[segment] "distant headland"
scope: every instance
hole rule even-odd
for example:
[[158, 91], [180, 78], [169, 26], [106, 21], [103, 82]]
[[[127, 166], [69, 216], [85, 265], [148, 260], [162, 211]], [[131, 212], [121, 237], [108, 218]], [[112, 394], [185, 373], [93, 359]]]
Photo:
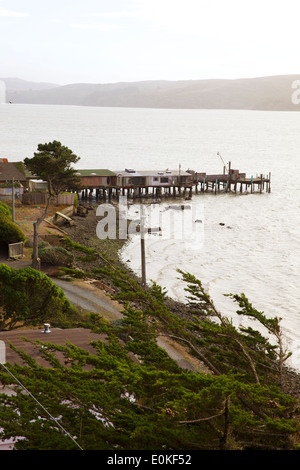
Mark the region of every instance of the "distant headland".
[[175, 81], [159, 80], [111, 83], [104, 84], [78, 83], [60, 86], [59, 84], [30, 82], [16, 78], [0, 78], [6, 84], [6, 103], [67, 105], [109, 107], [184, 109], [231, 109], [281, 111], [300, 111], [300, 74], [298, 75], [282, 75], [253, 78], [188, 80]]

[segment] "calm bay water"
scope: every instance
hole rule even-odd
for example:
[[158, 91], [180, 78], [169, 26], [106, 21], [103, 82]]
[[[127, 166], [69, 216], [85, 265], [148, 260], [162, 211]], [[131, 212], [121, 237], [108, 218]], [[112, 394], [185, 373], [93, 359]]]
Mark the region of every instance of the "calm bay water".
[[[193, 208], [200, 206], [203, 210], [204, 244], [191, 248], [190, 241], [173, 239], [163, 240], [156, 236], [147, 241], [147, 277], [166, 287], [172, 297], [184, 301], [185, 295], [176, 268], [191, 272], [201, 279], [220, 310], [232, 318], [236, 325], [247, 323], [235, 314], [237, 306], [223, 294], [244, 292], [255, 307], [268, 315], [281, 317], [287, 345], [294, 352], [289, 364], [300, 369], [300, 292], [299, 288], [300, 270], [300, 189], [299, 185], [300, 167], [300, 113], [208, 110], [170, 110], [24, 105], [0, 105], [0, 157], [5, 157], [12, 161], [19, 161], [32, 156], [38, 144], [58, 140], [70, 148], [81, 158], [77, 168], [106, 168], [118, 170], [128, 167], [139, 169], [177, 169], [180, 163], [184, 170], [189, 168], [210, 173], [222, 173], [223, 165], [216, 152], [221, 154], [225, 162], [232, 161], [232, 167], [251, 175], [272, 173], [271, 194], [214, 194], [196, 195], [187, 203]], [[123, 258], [135, 272], [140, 273], [140, 246], [138, 237], [133, 237], [122, 253]], [[164, 201], [161, 206], [162, 211], [173, 202]]]

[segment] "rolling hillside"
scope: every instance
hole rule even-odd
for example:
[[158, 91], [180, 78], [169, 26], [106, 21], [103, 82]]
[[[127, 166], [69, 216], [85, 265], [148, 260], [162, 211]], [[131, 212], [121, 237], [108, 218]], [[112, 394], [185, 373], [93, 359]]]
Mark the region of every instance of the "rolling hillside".
[[195, 109], [237, 109], [260, 110], [289, 111], [300, 111], [300, 105], [292, 103], [292, 94], [296, 91], [292, 87], [293, 82], [300, 79], [300, 75], [284, 75], [282, 76], [275, 76], [233, 80], [219, 79], [176, 81], [158, 81], [124, 82], [109, 84], [98, 84], [78, 83], [61, 86], [55, 84], [27, 82], [19, 79], [2, 79], [6, 84], [7, 91], [6, 96], [7, 100], [16, 103], [39, 104], [74, 105], [85, 106], [164, 108]]

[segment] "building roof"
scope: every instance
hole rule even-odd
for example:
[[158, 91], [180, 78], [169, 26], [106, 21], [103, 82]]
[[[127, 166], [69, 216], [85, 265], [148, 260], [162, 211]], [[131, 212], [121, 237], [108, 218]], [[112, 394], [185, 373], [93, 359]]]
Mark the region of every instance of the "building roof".
[[14, 177], [15, 181], [24, 181], [26, 178], [25, 168], [23, 162], [0, 162], [0, 181], [2, 182], [11, 181]]
[[[23, 351], [37, 361], [37, 363], [41, 366], [49, 367], [49, 363], [42, 357], [42, 353], [39, 348], [34, 343], [38, 341], [46, 343], [50, 343], [63, 346], [69, 343], [73, 344], [78, 347], [86, 350], [92, 353], [95, 353], [95, 349], [91, 346], [91, 341], [105, 341], [106, 335], [102, 335], [94, 333], [87, 329], [81, 328], [66, 329], [52, 328], [50, 327], [50, 333], [45, 334], [43, 328], [34, 330], [22, 330], [4, 331], [0, 332], [0, 341], [5, 342], [5, 362], [13, 365], [16, 364], [23, 366], [24, 362], [17, 352], [14, 351], [10, 346], [10, 344], [20, 351]], [[65, 362], [65, 359], [62, 353], [57, 351], [55, 355], [61, 362], [64, 366]]]
[[171, 176], [191, 176], [191, 174], [185, 171], [177, 169], [178, 170], [145, 170], [137, 171], [133, 169], [127, 169], [120, 171], [116, 171], [115, 173], [120, 176], [145, 176], [143, 177], [150, 176], [155, 176], [153, 177], [162, 176], [166, 176], [164, 177]]
[[128, 177], [139, 177], [146, 176], [143, 173], [143, 172], [132, 170], [120, 170], [115, 172], [117, 176]]
[[107, 169], [79, 169], [77, 170], [76, 171], [76, 175], [79, 176], [85, 177], [90, 176], [116, 176], [116, 173]]
[[[4, 362], [3, 355], [5, 356], [5, 362], [12, 365], [17, 364], [21, 366], [26, 365], [18, 353], [11, 348], [10, 344], [18, 350], [24, 352], [35, 360], [41, 366], [52, 367], [42, 356], [42, 352], [39, 346], [36, 346], [35, 342], [46, 343], [50, 343], [56, 345], [64, 346], [69, 343], [93, 354], [97, 354], [97, 350], [92, 346], [91, 342], [96, 341], [107, 343], [107, 335], [95, 333], [88, 329], [82, 328], [74, 328], [68, 329], [50, 328], [50, 333], [44, 333], [44, 328], [27, 330], [0, 331], [0, 341], [5, 342], [5, 350], [4, 354], [0, 342], [0, 350], [1, 354], [0, 360]], [[63, 366], [70, 366], [62, 352], [55, 350], [55, 357], [60, 361]], [[129, 351], [127, 354], [134, 362], [139, 363], [134, 354]], [[85, 369], [90, 368], [88, 365]]]

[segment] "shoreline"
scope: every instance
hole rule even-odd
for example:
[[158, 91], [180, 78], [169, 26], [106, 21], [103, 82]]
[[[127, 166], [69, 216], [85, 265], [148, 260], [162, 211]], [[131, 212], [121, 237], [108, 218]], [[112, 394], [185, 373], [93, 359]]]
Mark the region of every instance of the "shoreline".
[[[95, 207], [92, 206], [91, 210], [88, 211], [87, 217], [81, 218], [83, 217], [74, 216], [75, 225], [71, 227], [64, 227], [64, 230], [73, 241], [88, 247], [96, 249], [100, 253], [106, 253], [109, 259], [111, 259], [116, 266], [126, 271], [129, 276], [141, 285], [142, 281], [141, 277], [123, 262], [119, 253], [127, 243], [130, 243], [130, 239], [110, 239], [102, 240], [97, 237], [96, 232], [96, 228], [98, 221], [95, 211]], [[167, 296], [168, 305], [170, 305], [173, 311], [180, 317], [187, 318], [191, 318], [187, 311], [186, 304], [177, 300]], [[88, 267], [92, 269], [99, 267], [99, 260], [86, 262], [76, 260], [76, 266], [83, 271]], [[113, 287], [112, 285], [108, 287]]]

